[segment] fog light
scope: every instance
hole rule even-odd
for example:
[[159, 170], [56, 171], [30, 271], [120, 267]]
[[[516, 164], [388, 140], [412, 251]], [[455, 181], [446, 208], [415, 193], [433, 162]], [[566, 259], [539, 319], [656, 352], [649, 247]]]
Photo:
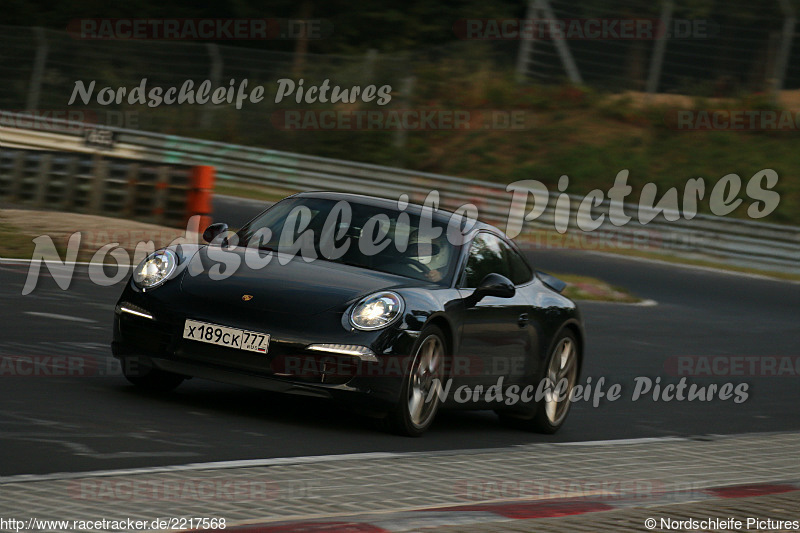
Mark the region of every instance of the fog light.
[[378, 361], [377, 356], [367, 347], [358, 345], [340, 344], [312, 344], [307, 347], [307, 350], [324, 352], [350, 356], [355, 357], [363, 361]]
[[151, 314], [142, 308], [138, 306], [131, 304], [127, 302], [122, 303], [117, 305], [115, 309], [116, 313], [119, 314], [124, 313], [152, 320], [155, 318]]

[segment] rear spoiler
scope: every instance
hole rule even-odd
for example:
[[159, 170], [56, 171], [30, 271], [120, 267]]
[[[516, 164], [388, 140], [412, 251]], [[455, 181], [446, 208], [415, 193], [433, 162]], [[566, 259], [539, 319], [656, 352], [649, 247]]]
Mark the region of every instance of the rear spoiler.
[[541, 271], [537, 271], [536, 273], [540, 280], [546, 285], [557, 292], [561, 293], [567, 285], [565, 282], [551, 275]]

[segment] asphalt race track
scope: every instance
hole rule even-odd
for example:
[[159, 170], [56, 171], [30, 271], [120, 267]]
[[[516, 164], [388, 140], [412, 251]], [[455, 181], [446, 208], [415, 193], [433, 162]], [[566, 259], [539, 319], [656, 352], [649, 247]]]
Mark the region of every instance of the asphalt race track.
[[[578, 252], [540, 251], [529, 256], [538, 269], [594, 275], [658, 302], [654, 307], [584, 302], [588, 349], [583, 375], [623, 385], [622, 398], [615, 402], [576, 403], [564, 429], [556, 436], [538, 435], [502, 426], [491, 412], [442, 412], [428, 434], [416, 440], [382, 433], [371, 420], [316, 399], [280, 395], [198, 380], [187, 381], [173, 393], [160, 395], [138, 391], [117, 373], [109, 350], [111, 317], [120, 286], [102, 287], [92, 284], [81, 266], [68, 291], [61, 291], [47, 273], [33, 294], [21, 296], [28, 265], [0, 263], [0, 289], [3, 332], [0, 343], [0, 476], [98, 470], [214, 461], [384, 451], [419, 451], [512, 446], [532, 442], [555, 442], [800, 430], [797, 376], [779, 377], [738, 376], [715, 378], [716, 382], [749, 383], [748, 401], [676, 402], [653, 401], [649, 396], [631, 402], [635, 376], [663, 377], [664, 383], [678, 380], [665, 372], [669, 356], [798, 356], [800, 284], [789, 283]], [[31, 375], [15, 375], [13, 358], [66, 356], [96, 363], [96, 370], [49, 376], [44, 365]], [[694, 382], [707, 385], [709, 378], [690, 378]]]

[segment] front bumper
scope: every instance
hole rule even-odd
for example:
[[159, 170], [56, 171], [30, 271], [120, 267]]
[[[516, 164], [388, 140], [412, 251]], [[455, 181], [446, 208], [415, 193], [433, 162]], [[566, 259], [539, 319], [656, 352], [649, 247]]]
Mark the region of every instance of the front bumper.
[[[128, 286], [119, 300], [114, 317], [112, 349], [114, 356], [142, 368], [153, 367], [178, 374], [280, 392], [360, 402], [367, 398], [371, 407], [387, 408], [399, 400], [401, 386], [417, 334], [400, 324], [377, 332], [347, 331], [342, 325], [342, 314], [331, 312], [309, 317], [304, 320], [279, 314], [255, 317], [234, 309], [217, 310], [202, 306], [187, 311], [172, 307], [153, 293], [143, 294]], [[183, 339], [184, 321], [188, 318], [233, 327], [269, 333], [271, 337], [267, 355]], [[374, 352], [376, 361], [363, 360], [356, 356], [332, 352], [307, 350], [312, 344], [336, 344], [365, 346]], [[122, 306], [135, 312], [122, 312]]]

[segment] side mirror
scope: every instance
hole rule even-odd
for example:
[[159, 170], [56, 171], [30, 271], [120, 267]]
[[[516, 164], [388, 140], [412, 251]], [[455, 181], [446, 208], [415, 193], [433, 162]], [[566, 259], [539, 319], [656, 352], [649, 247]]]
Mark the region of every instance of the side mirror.
[[467, 304], [471, 307], [487, 296], [493, 296], [503, 298], [510, 298], [514, 296], [516, 292], [514, 285], [509, 279], [502, 275], [495, 273], [490, 273], [485, 276], [468, 300]]
[[224, 223], [213, 223], [207, 227], [203, 233], [203, 238], [206, 242], [210, 243], [217, 237], [222, 234], [226, 233], [228, 230], [228, 225]]
[[547, 286], [559, 293], [563, 292], [567, 285], [565, 282], [549, 274], [539, 271], [536, 272], [536, 273], [540, 280]]

